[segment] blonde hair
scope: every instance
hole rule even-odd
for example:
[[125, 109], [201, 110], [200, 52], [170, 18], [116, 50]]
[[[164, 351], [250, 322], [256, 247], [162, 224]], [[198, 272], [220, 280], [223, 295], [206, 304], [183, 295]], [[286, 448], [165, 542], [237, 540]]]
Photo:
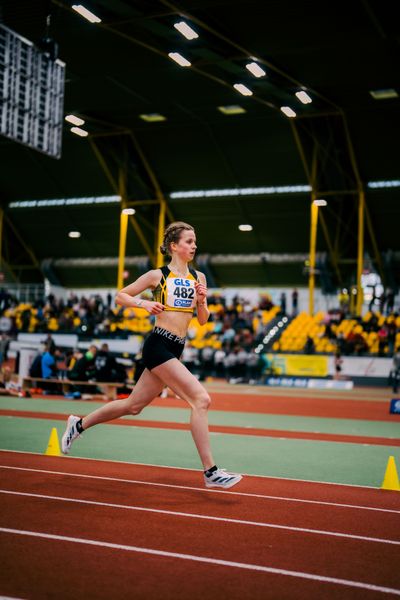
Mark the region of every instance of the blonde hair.
[[171, 256], [170, 245], [172, 243], [178, 243], [180, 239], [181, 235], [184, 230], [194, 231], [193, 226], [181, 221], [170, 223], [165, 230], [164, 235], [163, 243], [160, 247], [161, 254]]

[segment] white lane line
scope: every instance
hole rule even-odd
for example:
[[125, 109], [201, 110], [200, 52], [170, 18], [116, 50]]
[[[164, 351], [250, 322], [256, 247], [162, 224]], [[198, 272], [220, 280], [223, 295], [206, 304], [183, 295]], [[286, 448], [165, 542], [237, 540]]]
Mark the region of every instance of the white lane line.
[[[302, 479], [290, 477], [282, 477], [274, 475], [264, 475], [248, 473], [242, 473], [244, 476], [257, 479], [274, 480], [305, 483], [339, 487], [373, 490], [380, 490], [375, 486], [371, 486], [356, 484], [322, 481], [307, 479]], [[67, 460], [99, 463], [114, 464], [121, 464], [131, 466], [135, 466], [154, 467], [160, 469], [170, 469], [174, 470], [194, 472], [198, 473], [201, 472], [198, 468], [183, 467], [166, 465], [160, 465], [149, 463], [132, 462], [128, 461], [107, 459], [103, 458], [100, 459], [96, 458], [76, 456], [69, 456]], [[43, 453], [37, 452], [17, 450], [0, 449], [0, 453], [3, 452], [7, 454], [19, 454], [31, 456], [37, 456], [43, 458]]]
[[41, 532], [37, 532], [0, 527], [0, 532], [12, 534], [81, 544], [126, 551], [191, 561], [233, 568], [236, 568], [298, 578], [363, 589], [400, 596], [400, 589], [390, 588], [363, 582], [336, 578], [298, 571], [293, 571], [260, 565], [230, 561], [194, 555], [164, 551], [142, 547], [118, 544], [102, 541], [58, 535]]
[[304, 528], [274, 524], [274, 523], [259, 522], [206, 515], [166, 510], [104, 502], [39, 494], [0, 489], [0, 494], [28, 497], [65, 502], [98, 506], [160, 514], [174, 516], [236, 524], [260, 527], [305, 533], [363, 541], [395, 545], [400, 545], [400, 540], [395, 540], [357, 535], [323, 530]]
[[[40, 469], [16, 467], [12, 466], [0, 465], [0, 468], [12, 470], [16, 470], [74, 477], [117, 482], [144, 485], [158, 487], [164, 487], [182, 490], [200, 491], [200, 492], [221, 494], [221, 490], [215, 490], [204, 488], [162, 483], [102, 476], [91, 475]], [[238, 496], [259, 498], [263, 499], [312, 504], [364, 510], [400, 514], [400, 510], [388, 509], [358, 505], [303, 499], [251, 493], [238, 492], [229, 490], [229, 494]]]

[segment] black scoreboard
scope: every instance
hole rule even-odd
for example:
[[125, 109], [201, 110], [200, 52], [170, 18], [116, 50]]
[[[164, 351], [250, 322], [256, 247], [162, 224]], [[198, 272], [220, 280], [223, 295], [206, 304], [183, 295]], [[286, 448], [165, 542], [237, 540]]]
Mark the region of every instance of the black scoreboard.
[[61, 158], [65, 72], [65, 64], [58, 59], [52, 58], [51, 53], [45, 52], [4, 25], [0, 24], [0, 134], [55, 158]]

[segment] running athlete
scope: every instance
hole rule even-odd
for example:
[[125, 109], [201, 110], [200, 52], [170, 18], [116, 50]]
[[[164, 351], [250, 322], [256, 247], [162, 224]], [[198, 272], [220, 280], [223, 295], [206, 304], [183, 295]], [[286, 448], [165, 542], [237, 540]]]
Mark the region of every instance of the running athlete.
[[[119, 291], [116, 297], [117, 304], [126, 307], [142, 307], [150, 314], [155, 316], [155, 327], [144, 343], [142, 355], [145, 368], [133, 391], [126, 399], [113, 401], [82, 418], [72, 415], [68, 419], [67, 427], [62, 439], [62, 452], [68, 455], [73, 441], [89, 428], [101, 423], [127, 415], [137, 415], [159, 395], [165, 385], [172, 389], [178, 396], [188, 402], [191, 408], [191, 432], [204, 469], [204, 482], [207, 487], [230, 488], [242, 479], [242, 475], [229, 473], [215, 465], [210, 446], [208, 423], [208, 410], [210, 403], [210, 398], [206, 390], [188, 369], [179, 360], [184, 347], [186, 333], [195, 308], [200, 325], [204, 325], [208, 319], [206, 278], [203, 273], [195, 271], [188, 266], [193, 259], [196, 251], [196, 237], [193, 227], [183, 222], [173, 222], [166, 228], [161, 252], [171, 258], [168, 266], [149, 271], [140, 277], [133, 283]], [[153, 289], [153, 301], [141, 299], [140, 294], [148, 288]]]

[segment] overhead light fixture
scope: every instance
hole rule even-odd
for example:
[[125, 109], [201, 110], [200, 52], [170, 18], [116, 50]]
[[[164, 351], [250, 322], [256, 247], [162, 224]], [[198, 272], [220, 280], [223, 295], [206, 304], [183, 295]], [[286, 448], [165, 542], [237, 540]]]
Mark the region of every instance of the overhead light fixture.
[[373, 99], [377, 100], [381, 100], [395, 98], [399, 97], [398, 93], [395, 89], [391, 88], [386, 89], [370, 90], [369, 92]]
[[70, 131], [75, 134], [81, 137], [86, 137], [90, 134], [85, 130], [84, 130], [79, 127], [72, 127]]
[[254, 76], [258, 78], [262, 77], [266, 75], [266, 73], [256, 62], [252, 62], [247, 64], [246, 63], [246, 67]]
[[327, 201], [324, 199], [315, 199], [313, 202], [313, 204], [319, 207], [322, 207], [327, 206]]
[[253, 95], [253, 92], [243, 84], [237, 84], [239, 83], [233, 85], [233, 87], [240, 93], [245, 96], [249, 96]]
[[184, 21], [180, 21], [180, 22], [174, 24], [174, 26], [186, 39], [190, 40], [195, 39], [199, 37], [197, 33], [185, 22]]
[[147, 122], [158, 122], [165, 121], [166, 117], [158, 113], [150, 113], [148, 114], [140, 114], [139, 117], [143, 120]]
[[68, 234], [69, 237], [74, 239], [74, 238], [76, 239], [81, 237], [81, 233], [78, 231], [70, 231]]
[[85, 122], [84, 120], [72, 114], [65, 116], [65, 121], [66, 121], [76, 126], [80, 126], [84, 124]]
[[295, 93], [296, 97], [304, 104], [308, 104], [312, 103], [312, 98], [303, 90]]
[[170, 52], [168, 55], [169, 57], [181, 66], [184, 67], [190, 67], [191, 63], [185, 58], [180, 54], [176, 52]]
[[296, 112], [289, 107], [287, 106], [283, 106], [279, 108], [287, 117], [292, 118], [296, 117]]
[[311, 191], [311, 185], [292, 185], [290, 186], [253, 187], [245, 188], [234, 188], [216, 189], [200, 190], [180, 191], [169, 193], [170, 199], [189, 198], [214, 197], [244, 196], [265, 195], [296, 193], [305, 193]]
[[82, 205], [103, 204], [118, 203], [122, 200], [117, 194], [112, 196], [83, 197], [75, 198], [62, 198], [38, 200], [28, 200], [12, 202], [7, 206], [10, 208], [38, 208], [62, 206], [77, 206]]
[[242, 224], [238, 226], [238, 229], [243, 232], [252, 231], [253, 229], [252, 225], [248, 224]]
[[391, 188], [396, 188], [400, 187], [400, 180], [380, 180], [382, 181], [377, 180], [379, 181], [374, 181], [368, 182], [367, 186], [372, 189]]
[[132, 208], [124, 208], [121, 212], [126, 215], [134, 215], [136, 211]]
[[92, 23], [100, 23], [101, 21], [102, 20], [93, 13], [82, 5], [72, 5], [72, 9], [74, 10], [87, 20]]
[[226, 115], [233, 115], [242, 114], [246, 112], [246, 110], [242, 107], [238, 105], [228, 105], [226, 106], [221, 106], [217, 107], [220, 112]]

